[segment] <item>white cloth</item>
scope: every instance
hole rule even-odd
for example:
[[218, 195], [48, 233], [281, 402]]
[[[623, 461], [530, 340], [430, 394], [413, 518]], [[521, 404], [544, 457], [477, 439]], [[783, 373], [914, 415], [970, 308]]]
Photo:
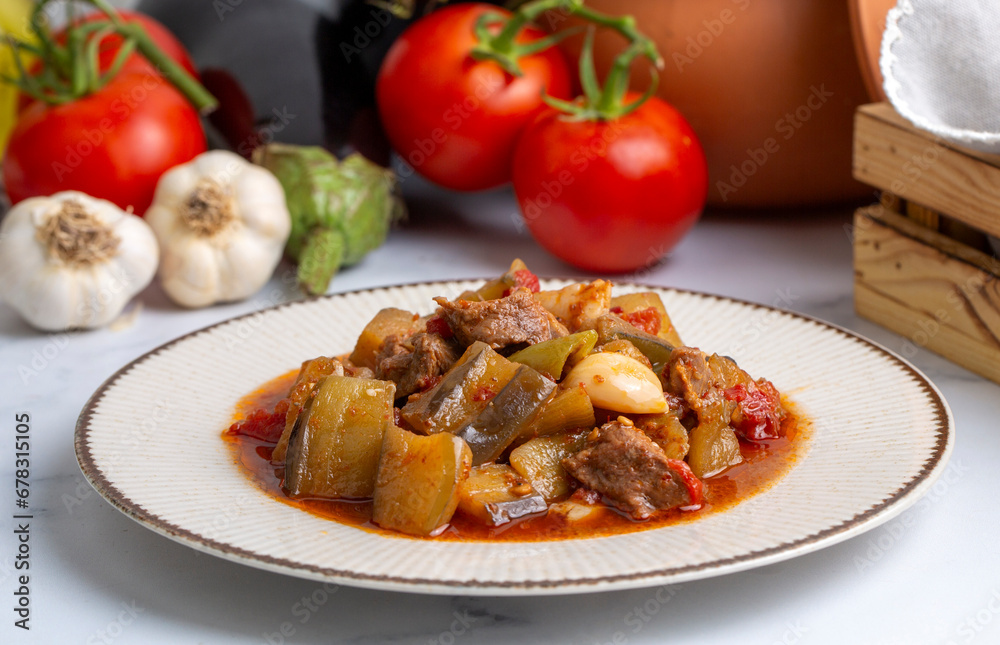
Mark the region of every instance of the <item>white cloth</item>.
[[915, 125], [950, 141], [985, 152], [1000, 153], [1000, 1], [992, 0], [899, 0], [897, 7], [889, 12], [882, 43], [880, 64], [887, 96], [896, 110]]

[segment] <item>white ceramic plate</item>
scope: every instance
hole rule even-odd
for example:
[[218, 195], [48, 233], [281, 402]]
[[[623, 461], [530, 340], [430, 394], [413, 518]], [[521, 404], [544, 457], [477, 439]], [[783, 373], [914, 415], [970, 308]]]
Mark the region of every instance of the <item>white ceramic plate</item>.
[[[509, 595], [579, 593], [674, 583], [749, 569], [815, 551], [868, 530], [900, 513], [926, 492], [947, 463], [954, 437], [951, 413], [937, 389], [910, 364], [881, 347], [829, 324], [767, 307], [704, 294], [658, 289], [686, 343], [735, 358], [750, 374], [768, 376], [814, 424], [806, 455], [774, 487], [726, 511], [680, 525], [608, 537], [548, 542], [458, 543], [379, 535], [319, 518], [269, 497], [242, 472], [221, 435], [239, 398], [263, 383], [294, 368], [304, 359], [349, 351], [367, 320], [385, 305], [429, 313], [434, 295], [453, 296], [482, 281], [412, 285], [356, 292], [285, 305], [228, 321], [177, 339], [127, 365], [103, 384], [84, 408], [76, 428], [76, 451], [83, 473], [106, 499], [144, 526], [191, 547], [238, 562], [291, 575], [363, 587], [426, 593]], [[634, 285], [618, 285], [615, 292], [651, 289]]]

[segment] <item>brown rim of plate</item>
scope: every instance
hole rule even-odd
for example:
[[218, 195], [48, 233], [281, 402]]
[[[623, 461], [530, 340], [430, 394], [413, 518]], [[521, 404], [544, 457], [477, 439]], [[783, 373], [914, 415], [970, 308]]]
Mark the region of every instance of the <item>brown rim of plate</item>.
[[[439, 593], [415, 587], [435, 587], [457, 592], [463, 589], [540, 589], [563, 588], [566, 594], [608, 590], [598, 585], [646, 579], [653, 585], [661, 578], [678, 576], [750, 562], [793, 551], [839, 535], [846, 539], [850, 530], [885, 511], [929, 477], [944, 455], [951, 437], [948, 408], [943, 399], [926, 377], [906, 360], [878, 344], [841, 327], [807, 315], [745, 300], [690, 290], [625, 281], [621, 285], [662, 290], [737, 303], [763, 310], [775, 311], [828, 328], [854, 341], [865, 344], [900, 366], [919, 382], [921, 390], [933, 401], [937, 436], [933, 451], [913, 478], [879, 503], [847, 520], [800, 539], [740, 555], [697, 564], [626, 574], [557, 580], [495, 581], [434, 579], [367, 574], [315, 566], [258, 553], [210, 539], [164, 520], [124, 495], [104, 474], [93, 460], [87, 441], [90, 421], [100, 400], [111, 386], [138, 365], [188, 338], [233, 322], [300, 303], [349, 295], [422, 285], [449, 284], [483, 279], [472, 278], [388, 285], [314, 297], [283, 303], [221, 321], [178, 337], [132, 360], [103, 382], [88, 400], [81, 412], [75, 428], [75, 450], [81, 471], [98, 492], [115, 507], [134, 520], [161, 534], [203, 551], [269, 570], [282, 570], [289, 575], [308, 572], [318, 579], [364, 583], [386, 583], [413, 588], [408, 591], [420, 593]], [[575, 279], [556, 277], [542, 280]]]

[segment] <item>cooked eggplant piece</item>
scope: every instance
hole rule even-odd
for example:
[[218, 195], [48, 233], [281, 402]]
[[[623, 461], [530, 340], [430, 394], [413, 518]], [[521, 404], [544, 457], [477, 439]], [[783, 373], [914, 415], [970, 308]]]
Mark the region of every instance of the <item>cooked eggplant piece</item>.
[[534, 490], [531, 484], [510, 466], [503, 464], [485, 464], [471, 469], [469, 476], [459, 487], [458, 511], [477, 519], [488, 526], [499, 526], [518, 518], [537, 513], [545, 512], [547, 508], [546, 500]]
[[492, 398], [504, 387], [514, 374], [518, 365], [510, 362], [484, 343], [476, 342], [469, 346], [452, 368], [444, 374], [441, 381], [425, 393], [412, 397], [402, 409], [401, 416], [415, 430], [424, 434], [443, 432], [457, 433], [486, 408]]
[[298, 375], [289, 391], [289, 407], [286, 417], [285, 427], [272, 454], [272, 461], [276, 463], [284, 462], [286, 454], [288, 439], [300, 413], [310, 400], [316, 384], [324, 378], [332, 374], [343, 376], [346, 371], [340, 359], [321, 356], [303, 362]]
[[[721, 413], [713, 414], [709, 408], [703, 421], [699, 416], [699, 422], [689, 433], [690, 446], [687, 456], [687, 461], [695, 475], [701, 478], [710, 477], [721, 472], [727, 468], [742, 462], [738, 439], [734, 431], [724, 420]], [[712, 403], [716, 407], [722, 407], [717, 403]]]
[[623, 314], [628, 315], [651, 308], [655, 309], [658, 315], [659, 323], [659, 330], [655, 335], [673, 346], [679, 346], [683, 344], [658, 293], [652, 292], [641, 292], [612, 297], [610, 303], [612, 311], [620, 309]]
[[384, 308], [377, 313], [365, 327], [360, 335], [349, 360], [356, 365], [376, 369], [376, 357], [381, 346], [387, 337], [394, 335], [400, 338], [406, 338], [424, 327], [425, 320], [408, 311], [395, 308]]
[[591, 429], [574, 433], [564, 432], [530, 440], [510, 452], [510, 464], [513, 469], [531, 483], [534, 488], [548, 502], [564, 497], [571, 492], [571, 478], [561, 463], [563, 459], [581, 450], [584, 446], [588, 434]]
[[646, 356], [652, 365], [652, 369], [659, 376], [670, 359], [674, 346], [661, 338], [640, 330], [616, 316], [609, 315], [600, 317], [596, 324], [596, 329], [599, 337], [598, 344], [602, 345], [617, 339], [627, 340]]
[[386, 430], [380, 456], [373, 506], [373, 521], [380, 526], [418, 536], [432, 535], [450, 521], [459, 503], [459, 486], [468, 476], [471, 465], [471, 451], [460, 438], [445, 432], [423, 437], [390, 424]]
[[299, 416], [290, 434], [285, 460], [285, 488], [292, 497], [347, 498], [371, 497], [374, 489], [384, 430], [392, 424], [395, 386], [389, 381], [330, 375], [317, 384], [313, 398]]
[[590, 397], [585, 389], [581, 387], [569, 387], [567, 388], [558, 388], [527, 427], [518, 439], [525, 440], [545, 436], [568, 430], [594, 427], [596, 422], [594, 408]]
[[555, 338], [531, 345], [509, 356], [509, 360], [527, 365], [544, 375], [556, 381], [561, 379], [565, 371], [581, 360], [593, 350], [599, 335], [593, 330], [587, 330], [582, 332], [559, 338]]
[[523, 435], [528, 425], [555, 390], [554, 383], [526, 365], [517, 365], [516, 372], [496, 395], [474, 419], [458, 431], [458, 435], [464, 439], [472, 451], [474, 466], [496, 460], [516, 438]]
[[689, 438], [688, 431], [682, 424], [677, 414], [672, 411], [664, 413], [649, 415], [640, 415], [634, 418], [635, 425], [645, 434], [661, 447], [668, 458], [682, 460], [687, 456], [689, 449]]

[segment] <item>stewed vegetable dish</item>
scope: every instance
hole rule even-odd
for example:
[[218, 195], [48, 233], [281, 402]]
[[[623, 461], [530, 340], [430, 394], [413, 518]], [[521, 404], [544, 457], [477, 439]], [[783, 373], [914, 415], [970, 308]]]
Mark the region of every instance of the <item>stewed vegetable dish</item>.
[[366, 325], [350, 355], [309, 359], [299, 369], [249, 397], [226, 435], [239, 446], [241, 460], [267, 489], [304, 508], [353, 525], [414, 536], [471, 539], [539, 539], [595, 535], [682, 520], [725, 507], [777, 480], [795, 458], [802, 429], [771, 381], [747, 374], [733, 359], [684, 346], [659, 296], [653, 292], [613, 295], [611, 282], [599, 280], [547, 291], [518, 259], [506, 274], [452, 300], [436, 297], [437, 310], [424, 316], [394, 308], [383, 309]]

